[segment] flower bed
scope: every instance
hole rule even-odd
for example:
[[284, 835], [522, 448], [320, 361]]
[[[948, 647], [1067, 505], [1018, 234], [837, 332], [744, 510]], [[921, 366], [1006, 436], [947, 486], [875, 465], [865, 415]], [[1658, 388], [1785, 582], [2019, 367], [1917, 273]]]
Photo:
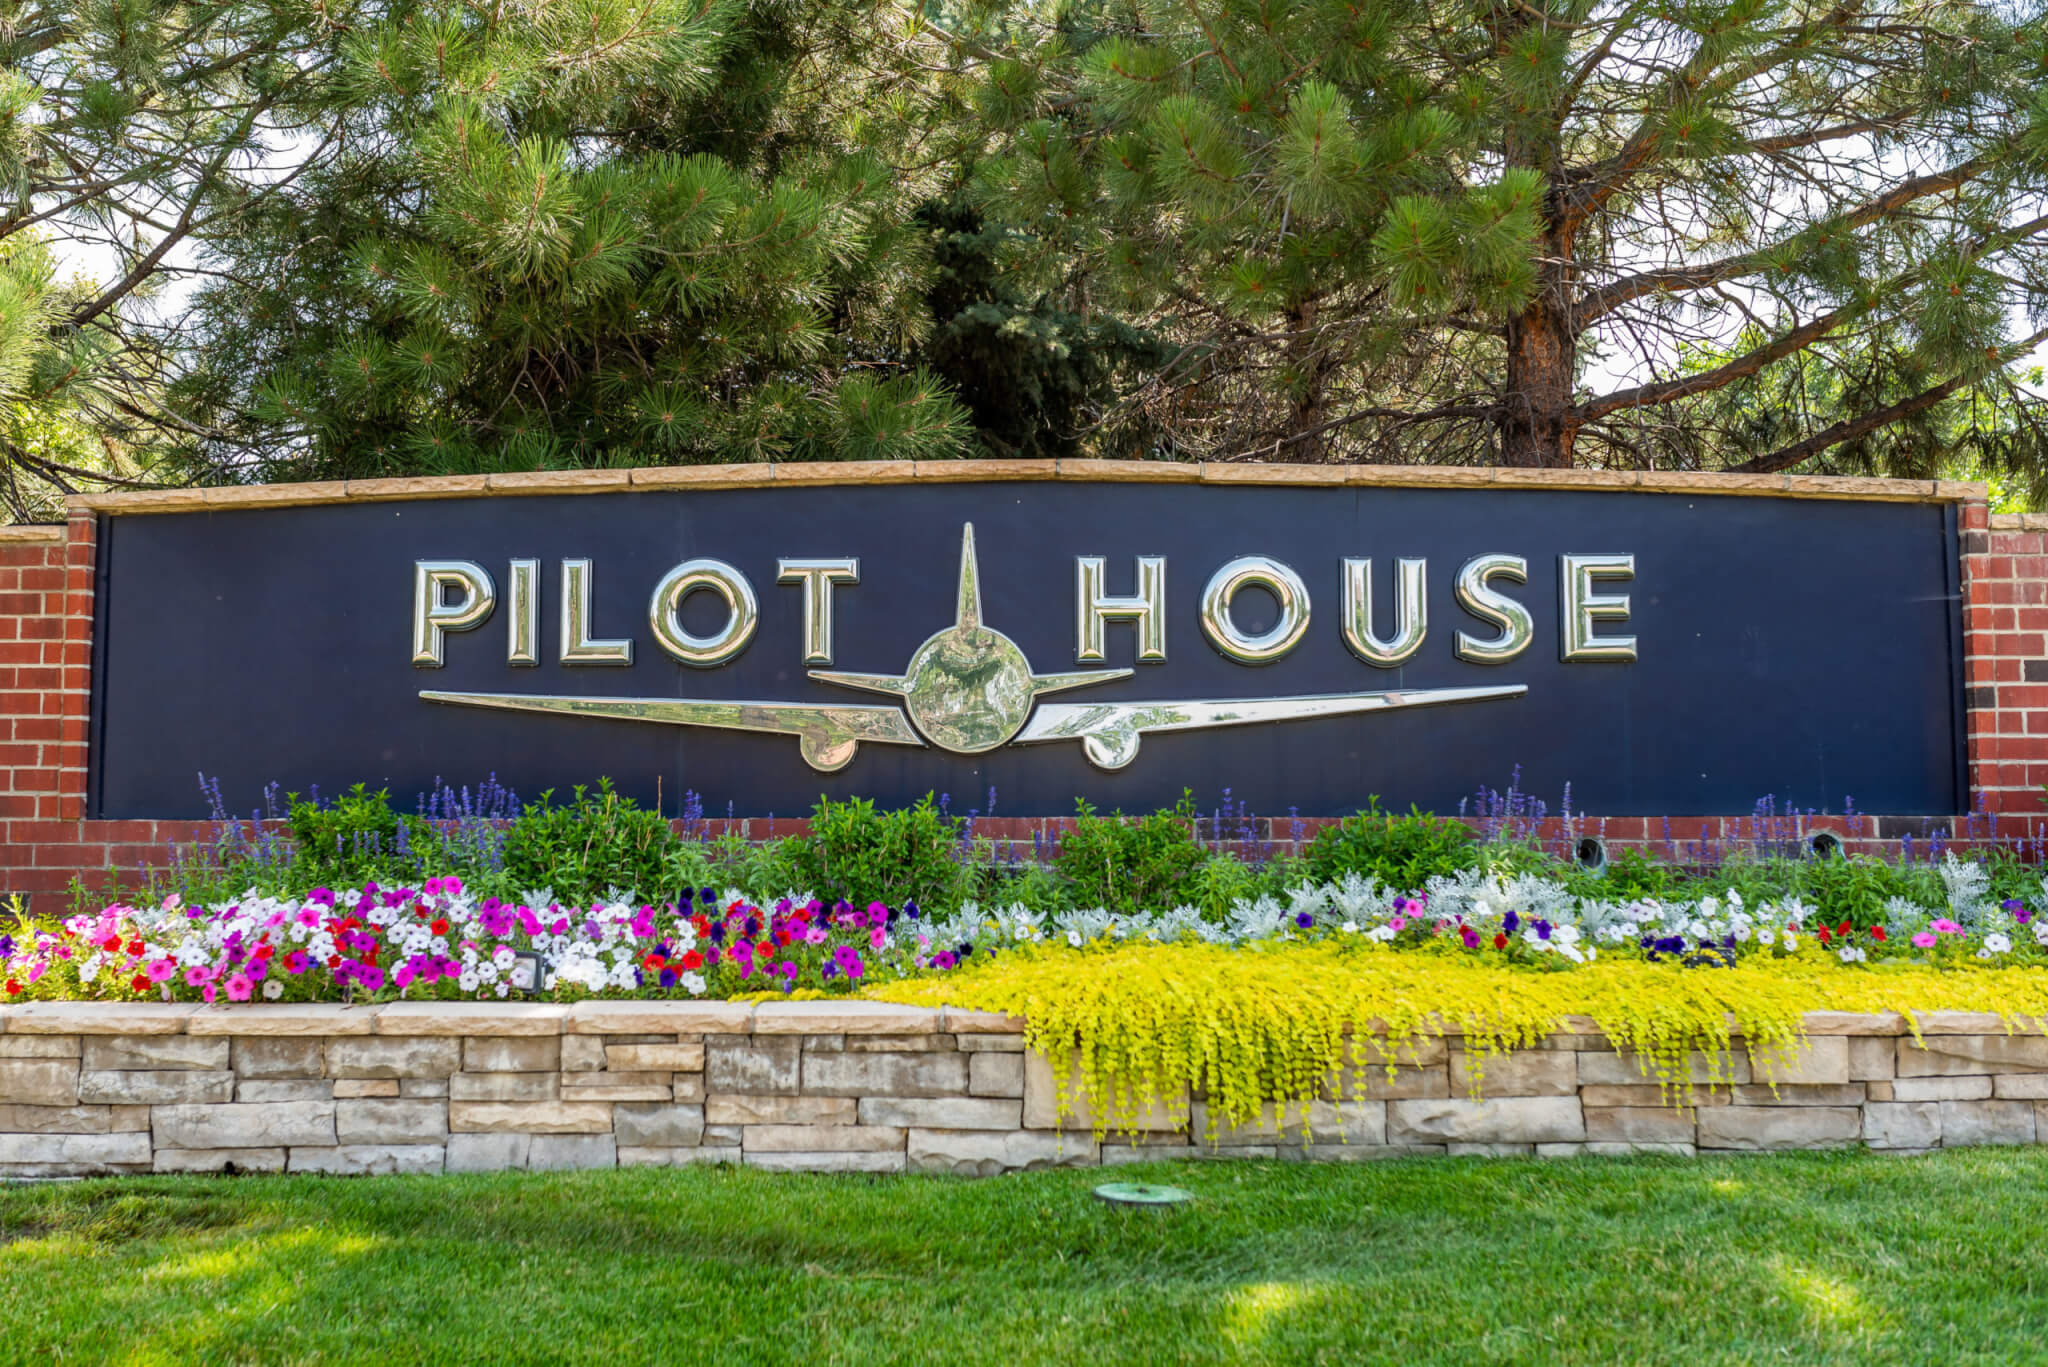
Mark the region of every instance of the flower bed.
[[2025, 900], [1989, 901], [1982, 868], [1953, 859], [1943, 865], [1946, 905], [1889, 904], [1883, 921], [1834, 920], [1795, 900], [1746, 905], [1738, 893], [1679, 902], [1583, 898], [1542, 877], [1467, 870], [1406, 893], [1357, 877], [1236, 903], [1218, 920], [1185, 907], [1164, 913], [1037, 912], [1021, 905], [925, 915], [914, 903], [860, 907], [799, 896], [757, 900], [738, 890], [699, 889], [686, 903], [516, 903], [473, 897], [458, 878], [430, 878], [417, 888], [317, 889], [302, 899], [252, 894], [210, 906], [121, 902], [0, 937], [5, 998], [216, 1002], [506, 999], [518, 956], [535, 956], [540, 996], [567, 1001], [594, 995], [695, 998], [852, 996], [980, 1006], [1029, 1018], [1032, 1043], [1064, 1071], [1076, 1047], [1081, 1073], [1112, 1119], [1142, 1110], [1149, 1094], [1192, 1086], [1207, 1091], [1223, 1121], [1244, 1121], [1268, 1101], [1313, 1098], [1332, 1072], [1363, 1067], [1345, 1038], [1372, 1031], [1400, 1042], [1452, 1032], [1469, 1039], [1478, 1066], [1582, 1017], [1669, 1082], [1693, 1050], [1724, 1051], [1734, 1032], [1754, 1049], [1790, 1049], [1804, 1012], [1965, 1010], [2048, 1020], [2048, 922]]

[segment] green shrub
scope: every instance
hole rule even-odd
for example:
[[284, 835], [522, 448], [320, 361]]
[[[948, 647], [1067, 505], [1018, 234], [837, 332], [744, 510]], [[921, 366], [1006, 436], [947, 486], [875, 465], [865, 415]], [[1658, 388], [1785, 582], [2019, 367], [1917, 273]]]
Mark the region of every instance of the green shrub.
[[1304, 869], [1316, 882], [1335, 881], [1352, 872], [1404, 890], [1420, 889], [1433, 876], [1450, 874], [1474, 866], [1480, 858], [1476, 833], [1460, 821], [1429, 816], [1412, 807], [1406, 816], [1380, 810], [1375, 796], [1368, 808], [1319, 833], [1305, 854]]
[[1061, 836], [1054, 864], [1068, 885], [1071, 905], [1126, 912], [1171, 907], [1189, 901], [1183, 887], [1210, 857], [1196, 839], [1192, 794], [1185, 792], [1176, 807], [1129, 820], [1118, 813], [1101, 818], [1087, 802], [1078, 800], [1075, 826]]
[[896, 908], [911, 900], [935, 908], [956, 905], [966, 881], [960, 857], [963, 819], [941, 813], [928, 792], [913, 808], [879, 813], [870, 799], [854, 799], [839, 803], [822, 797], [812, 812], [810, 835], [784, 843], [795, 883], [828, 902], [841, 897], [859, 907], [876, 900]]
[[295, 850], [294, 871], [310, 887], [318, 883], [338, 888], [374, 881], [403, 881], [420, 867], [415, 850], [416, 823], [392, 810], [386, 790], [371, 791], [360, 782], [337, 799], [323, 801], [287, 794], [287, 820]]
[[516, 819], [507, 835], [503, 853], [505, 878], [515, 889], [551, 888], [558, 899], [586, 904], [599, 898], [610, 888], [633, 889], [644, 898], [664, 897], [685, 886], [690, 875], [668, 820], [659, 812], [641, 810], [634, 801], [616, 794], [609, 779], [603, 779], [594, 795], [579, 784], [567, 805], [551, 806], [552, 790], [545, 791]]

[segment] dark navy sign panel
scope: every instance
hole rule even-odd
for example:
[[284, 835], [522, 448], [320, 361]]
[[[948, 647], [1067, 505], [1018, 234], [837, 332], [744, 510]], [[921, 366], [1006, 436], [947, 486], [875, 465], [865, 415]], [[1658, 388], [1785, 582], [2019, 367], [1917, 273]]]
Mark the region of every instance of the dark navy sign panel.
[[[494, 773], [525, 796], [609, 777], [645, 803], [698, 791], [712, 814], [801, 816], [821, 794], [906, 803], [929, 791], [1009, 816], [1069, 814], [1077, 796], [1106, 809], [1151, 810], [1191, 788], [1206, 807], [1226, 790], [1260, 814], [1331, 815], [1380, 799], [1444, 812], [1521, 766], [1525, 788], [1598, 814], [1741, 814], [1766, 793], [1801, 807], [1929, 814], [1959, 810], [1961, 692], [1954, 514], [1931, 505], [1620, 492], [983, 483], [493, 497], [106, 518], [102, 526], [92, 805], [103, 818], [202, 817], [201, 771], [246, 809], [270, 780], [302, 792], [367, 781], [405, 804], [439, 778], [461, 785]], [[1526, 684], [1522, 697], [1145, 737], [1136, 761], [1114, 773], [1092, 767], [1075, 741], [1006, 747], [976, 756], [870, 743], [836, 774], [807, 767], [794, 737], [454, 707], [421, 701], [420, 689], [834, 704], [888, 701], [806, 678], [800, 586], [777, 585], [777, 557], [858, 556], [861, 582], [835, 590], [835, 671], [899, 674], [923, 640], [954, 622], [962, 524], [975, 524], [984, 623], [1015, 640], [1038, 673], [1075, 669], [1075, 557], [1105, 556], [1110, 594], [1135, 593], [1135, 556], [1167, 556], [1168, 661], [1054, 700], [1210, 699]], [[1255, 668], [1222, 657], [1201, 633], [1198, 599], [1217, 568], [1244, 554], [1283, 560], [1305, 580], [1312, 608], [1306, 639], [1282, 660]], [[744, 571], [761, 603], [757, 635], [729, 666], [687, 669], [664, 655], [647, 624], [648, 595], [671, 566], [711, 556]], [[1395, 558], [1427, 558], [1429, 637], [1407, 665], [1377, 670], [1348, 652], [1339, 633], [1343, 558], [1372, 557], [1379, 631], [1390, 630]], [[1631, 596], [1631, 618], [1597, 630], [1638, 637], [1636, 663], [1560, 661], [1558, 555], [1634, 554], [1634, 582], [1599, 587]], [[475, 560], [499, 585], [497, 613], [479, 629], [446, 635], [444, 669], [410, 665], [414, 562]], [[1527, 557], [1529, 583], [1492, 582], [1534, 615], [1535, 643], [1510, 664], [1476, 665], [1455, 657], [1455, 633], [1496, 634], [1457, 605], [1453, 580], [1464, 561], [1487, 552]], [[593, 562], [593, 638], [633, 638], [631, 668], [566, 667], [557, 662], [562, 559]], [[540, 667], [506, 665], [506, 565], [514, 558], [541, 560]], [[1236, 623], [1249, 633], [1270, 625], [1278, 608], [1256, 588], [1237, 599]], [[687, 598], [682, 625], [708, 636], [725, 620], [713, 594]], [[1134, 665], [1135, 627], [1108, 625], [1108, 667]]]

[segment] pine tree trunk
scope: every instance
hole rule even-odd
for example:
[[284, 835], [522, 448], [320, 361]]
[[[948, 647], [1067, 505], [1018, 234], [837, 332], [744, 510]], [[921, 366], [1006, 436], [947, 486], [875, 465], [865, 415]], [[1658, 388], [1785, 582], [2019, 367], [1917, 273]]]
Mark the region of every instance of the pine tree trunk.
[[1569, 468], [1573, 463], [1573, 448], [1577, 422], [1572, 413], [1575, 363], [1575, 336], [1557, 304], [1563, 291], [1552, 292], [1548, 278], [1542, 292], [1529, 307], [1506, 323], [1507, 374], [1500, 430], [1501, 462], [1507, 466]]

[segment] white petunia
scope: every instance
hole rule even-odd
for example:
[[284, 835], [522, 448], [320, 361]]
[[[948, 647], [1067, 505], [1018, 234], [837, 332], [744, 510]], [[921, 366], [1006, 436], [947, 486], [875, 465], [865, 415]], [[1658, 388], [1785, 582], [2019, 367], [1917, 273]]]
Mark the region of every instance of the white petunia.
[[1985, 936], [1983, 942], [1983, 948], [1993, 955], [2002, 955], [2010, 952], [2012, 946], [2009, 938], [2002, 933], [1993, 932]]
[[284, 986], [282, 982], [274, 977], [265, 981], [262, 988], [262, 994], [266, 1000], [275, 1000], [281, 997], [284, 991]]

